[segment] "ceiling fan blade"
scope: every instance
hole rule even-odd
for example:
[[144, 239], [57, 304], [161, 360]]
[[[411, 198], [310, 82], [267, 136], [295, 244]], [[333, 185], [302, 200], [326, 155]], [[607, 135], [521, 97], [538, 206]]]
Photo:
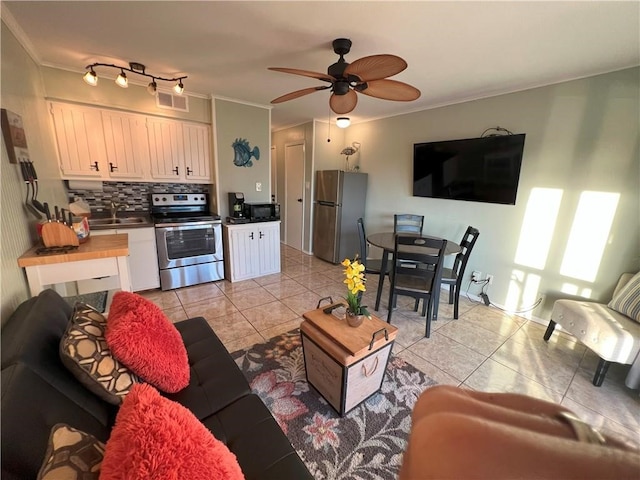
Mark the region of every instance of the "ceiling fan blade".
[[413, 101], [420, 97], [421, 93], [418, 89], [408, 84], [394, 80], [384, 79], [368, 81], [367, 84], [367, 88], [360, 91], [356, 85], [356, 90], [366, 95], [382, 99], [397, 101]]
[[330, 107], [333, 112], [337, 114], [345, 114], [350, 112], [356, 107], [358, 99], [355, 91], [350, 89], [347, 94], [341, 95], [332, 94], [330, 98]]
[[296, 69], [290, 68], [272, 67], [268, 67], [269, 70], [299, 75], [305, 76], [325, 81], [332, 83], [335, 81], [334, 77], [327, 74], [305, 70]]
[[386, 78], [397, 74], [407, 68], [407, 64], [405, 60], [397, 56], [388, 54], [380, 54], [361, 58], [349, 64], [344, 71], [344, 76], [352, 75], [356, 76], [364, 82]]
[[275, 99], [271, 101], [272, 104], [276, 104], [288, 101], [314, 92], [331, 88], [330, 86], [321, 86], [317, 87], [311, 87], [299, 90], [286, 94]]

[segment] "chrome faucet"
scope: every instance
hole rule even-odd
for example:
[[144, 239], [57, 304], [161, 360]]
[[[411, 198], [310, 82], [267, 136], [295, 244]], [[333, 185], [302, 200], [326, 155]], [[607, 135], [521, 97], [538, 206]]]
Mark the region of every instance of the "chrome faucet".
[[126, 209], [127, 205], [126, 203], [120, 203], [116, 202], [112, 199], [110, 203], [110, 208], [111, 218], [114, 222], [115, 221], [117, 217], [117, 211], [121, 209]]

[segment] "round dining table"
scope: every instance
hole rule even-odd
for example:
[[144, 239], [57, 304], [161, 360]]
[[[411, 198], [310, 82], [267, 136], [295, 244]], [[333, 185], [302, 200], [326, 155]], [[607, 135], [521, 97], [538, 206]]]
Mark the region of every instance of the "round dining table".
[[[383, 253], [381, 263], [381, 268], [376, 297], [375, 311], [378, 311], [380, 304], [384, 279], [387, 273], [386, 268], [390, 253], [392, 256], [395, 249], [395, 238], [396, 234], [393, 232], [382, 232], [367, 235], [367, 242], [372, 245], [383, 249]], [[447, 240], [445, 251], [445, 255], [453, 255], [458, 254], [461, 250], [461, 246], [453, 241]], [[438, 285], [434, 300], [433, 317], [436, 318], [438, 309], [439, 295], [440, 286]], [[422, 234], [423, 237], [439, 240], [444, 238]], [[431, 253], [424, 247], [420, 252], [427, 253]], [[433, 248], [433, 254], [437, 254], [437, 249]], [[409, 249], [412, 247], [406, 247]]]

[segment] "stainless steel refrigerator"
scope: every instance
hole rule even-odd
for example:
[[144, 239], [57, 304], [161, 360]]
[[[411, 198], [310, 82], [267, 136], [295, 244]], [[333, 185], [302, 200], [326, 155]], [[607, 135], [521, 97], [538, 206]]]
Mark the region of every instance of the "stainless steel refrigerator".
[[368, 175], [364, 173], [345, 172], [338, 170], [324, 170], [316, 172], [314, 203], [313, 251], [315, 256], [335, 264], [342, 262], [346, 258], [352, 258], [360, 252], [357, 225], [357, 219], [365, 215], [366, 196]]

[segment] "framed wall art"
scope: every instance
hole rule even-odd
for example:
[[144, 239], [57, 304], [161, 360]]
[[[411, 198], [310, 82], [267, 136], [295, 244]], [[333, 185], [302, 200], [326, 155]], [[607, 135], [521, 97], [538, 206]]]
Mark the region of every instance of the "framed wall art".
[[6, 109], [1, 109], [1, 125], [4, 141], [6, 146], [9, 159], [11, 163], [16, 164], [20, 162], [30, 162], [26, 138], [21, 116]]

